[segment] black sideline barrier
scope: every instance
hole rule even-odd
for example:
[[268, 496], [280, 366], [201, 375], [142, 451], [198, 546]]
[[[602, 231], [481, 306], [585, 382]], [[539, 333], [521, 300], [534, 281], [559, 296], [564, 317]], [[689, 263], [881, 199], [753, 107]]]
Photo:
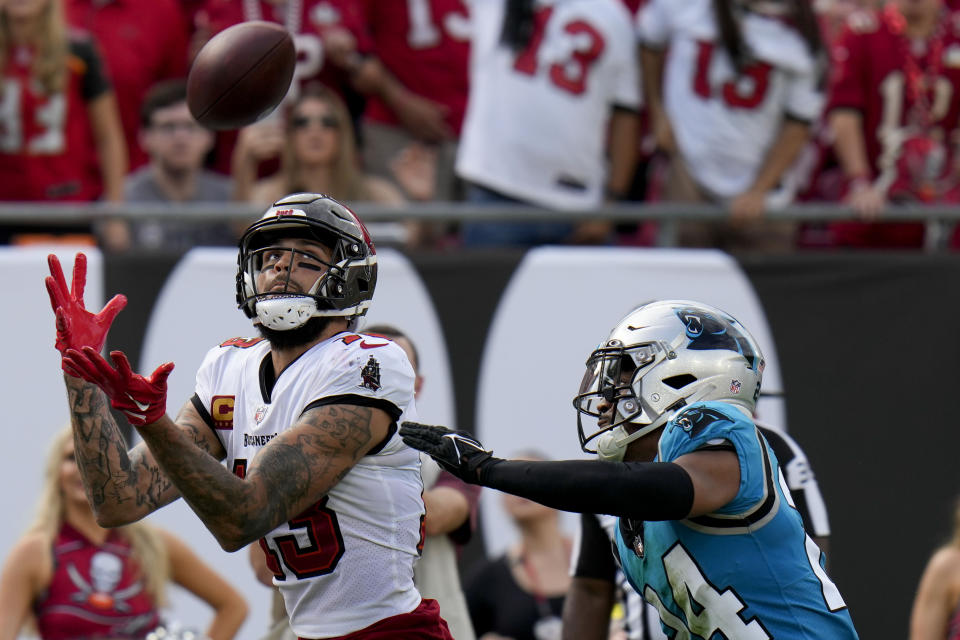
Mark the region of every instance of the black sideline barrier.
[[[777, 257], [745, 256], [738, 261], [758, 295], [776, 343], [785, 393], [788, 429], [807, 451], [828, 507], [832, 530], [829, 569], [847, 602], [862, 638], [905, 637], [914, 590], [929, 553], [949, 536], [955, 495], [960, 494], [956, 473], [960, 434], [953, 404], [960, 381], [957, 364], [960, 353], [960, 292], [960, 257], [951, 255], [837, 254], [824, 253]], [[457, 422], [461, 428], [473, 429], [481, 354], [495, 307], [523, 255], [520, 251], [409, 257], [426, 285], [443, 328], [453, 381]], [[153, 299], [179, 256], [106, 257], [105, 262], [105, 295], [123, 291], [131, 297], [130, 305], [118, 318], [108, 346], [125, 349], [136, 364]], [[462, 558], [465, 571], [481, 556], [482, 545], [478, 535]], [[574, 421], [555, 437], [577, 441]], [[561, 289], [571, 305], [588, 304], [581, 296]], [[584, 358], [593, 345], [582, 345]]]

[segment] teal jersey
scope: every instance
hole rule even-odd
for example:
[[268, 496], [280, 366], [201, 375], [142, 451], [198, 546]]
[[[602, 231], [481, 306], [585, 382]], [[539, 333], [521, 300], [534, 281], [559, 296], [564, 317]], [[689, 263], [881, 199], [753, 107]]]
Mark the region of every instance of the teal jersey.
[[842, 596], [824, 570], [822, 552], [804, 530], [801, 517], [792, 503], [788, 489], [781, 478], [776, 457], [749, 417], [735, 406], [722, 402], [701, 402], [690, 405], [666, 425], [659, 443], [658, 461], [669, 462], [697, 450], [732, 447], [739, 459], [740, 483], [735, 499], [714, 513], [679, 521], [637, 522], [621, 519], [615, 539], [622, 567], [631, 585], [658, 609], [664, 630], [672, 640], [700, 639], [705, 640], [846, 640], [858, 637]]

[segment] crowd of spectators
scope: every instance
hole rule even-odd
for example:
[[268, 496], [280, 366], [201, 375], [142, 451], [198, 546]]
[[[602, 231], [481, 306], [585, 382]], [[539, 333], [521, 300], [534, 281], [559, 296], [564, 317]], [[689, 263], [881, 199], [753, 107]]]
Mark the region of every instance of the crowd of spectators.
[[[0, 100], [0, 202], [139, 202], [241, 202], [265, 204], [293, 190], [325, 191], [349, 203], [373, 203], [401, 208], [427, 201], [508, 204], [584, 212], [576, 224], [545, 222], [541, 213], [526, 225], [406, 222], [404, 237], [411, 248], [543, 244], [653, 244], [655, 224], [603, 220], [589, 212], [615, 202], [711, 202], [730, 214], [717, 222], [681, 224], [678, 240], [685, 246], [772, 250], [820, 247], [920, 248], [930, 243], [931, 225], [883, 220], [895, 205], [906, 203], [960, 204], [960, 99], [960, 16], [950, 0], [611, 0], [579, 9], [576, 1], [478, 0], [153, 0], [148, 3], [83, 0], [29, 0], [0, 7], [0, 61], [5, 75]], [[209, 132], [192, 122], [181, 91], [191, 57], [216, 33], [246, 19], [280, 22], [293, 34], [299, 57], [288, 97], [272, 115], [242, 131]], [[30, 242], [38, 231], [75, 234], [112, 252], [235, 242], [228, 225], [127, 221], [121, 216], [56, 228], [19, 221], [0, 225], [0, 243]], [[848, 204], [849, 219], [823, 223], [786, 221], [768, 213], [796, 201]]]

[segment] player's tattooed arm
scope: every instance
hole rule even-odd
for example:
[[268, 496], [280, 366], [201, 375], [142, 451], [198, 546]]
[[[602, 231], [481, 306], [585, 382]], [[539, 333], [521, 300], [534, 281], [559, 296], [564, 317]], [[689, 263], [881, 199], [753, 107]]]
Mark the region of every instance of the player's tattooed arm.
[[391, 418], [382, 410], [351, 405], [329, 405], [306, 411], [296, 425], [272, 440], [251, 461], [244, 479], [237, 477], [209, 456], [193, 448], [183, 448], [183, 435], [171, 430], [164, 420], [140, 431], [151, 450], [188, 503], [223, 547], [229, 551], [240, 549], [300, 513], [319, 500], [346, 475], [356, 462], [387, 436]]
[[[105, 526], [117, 526], [138, 520], [179, 497], [179, 492], [166, 476], [146, 446], [142, 443], [130, 450], [122, 432], [113, 417], [107, 397], [97, 386], [71, 376], [65, 376], [73, 427], [77, 461], [89, 501], [100, 523]], [[182, 428], [191, 435], [195, 445], [209, 452], [215, 446], [204, 435], [210, 429], [198, 418], [195, 423], [186, 422]]]

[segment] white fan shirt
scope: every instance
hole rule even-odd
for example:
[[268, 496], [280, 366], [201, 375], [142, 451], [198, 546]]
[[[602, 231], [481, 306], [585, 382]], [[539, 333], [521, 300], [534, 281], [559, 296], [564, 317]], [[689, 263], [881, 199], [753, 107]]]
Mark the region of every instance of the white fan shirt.
[[747, 190], [756, 178], [787, 116], [812, 123], [818, 119], [824, 106], [825, 96], [817, 64], [799, 33], [780, 20], [748, 13], [741, 22], [742, 35], [755, 59], [737, 78], [731, 61], [720, 41], [713, 13], [712, 0], [650, 0], [640, 11], [637, 18], [641, 43], [655, 49], [668, 49], [663, 84], [664, 103], [680, 152], [696, 182], [717, 198], [731, 198]]
[[499, 42], [506, 0], [469, 0], [472, 27], [469, 100], [456, 163], [458, 176], [531, 204], [560, 209], [575, 209], [596, 206], [602, 202], [606, 171], [605, 157], [607, 125], [614, 105], [636, 111], [640, 100], [635, 35], [630, 14], [620, 0], [542, 0], [536, 3], [537, 26], [529, 47], [519, 54]]

